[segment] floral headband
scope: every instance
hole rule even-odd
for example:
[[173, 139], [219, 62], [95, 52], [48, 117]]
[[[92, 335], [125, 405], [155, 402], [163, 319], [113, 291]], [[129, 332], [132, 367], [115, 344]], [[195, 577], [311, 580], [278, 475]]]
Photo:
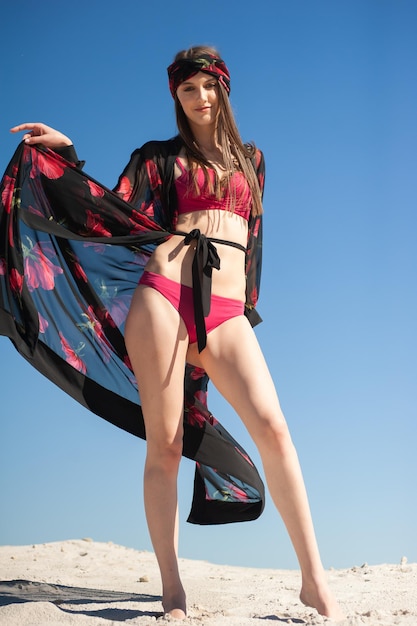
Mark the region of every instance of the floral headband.
[[174, 98], [179, 85], [185, 80], [193, 76], [199, 72], [204, 72], [216, 77], [226, 90], [229, 95], [230, 91], [230, 76], [228, 68], [222, 59], [210, 54], [201, 54], [197, 59], [188, 59], [184, 58], [174, 62], [167, 68], [169, 80], [169, 86], [171, 94]]

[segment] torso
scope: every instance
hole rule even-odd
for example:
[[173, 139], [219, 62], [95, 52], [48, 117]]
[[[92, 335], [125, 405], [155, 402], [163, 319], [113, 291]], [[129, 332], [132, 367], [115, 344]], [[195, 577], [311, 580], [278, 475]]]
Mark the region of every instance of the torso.
[[[176, 227], [177, 231], [189, 232], [194, 229], [198, 229], [208, 237], [234, 242], [246, 247], [248, 235], [248, 220], [234, 212], [211, 208], [203, 210], [197, 210], [179, 215]], [[147, 270], [163, 275], [170, 279], [188, 286], [192, 286], [192, 280], [191, 269], [195, 247], [192, 243], [185, 247], [183, 235], [173, 235], [169, 240], [157, 246], [146, 267]], [[246, 284], [245, 273], [245, 255], [243, 251], [224, 244], [215, 243], [220, 259], [221, 267], [219, 271], [213, 269], [212, 280], [212, 293], [234, 299], [244, 301]], [[176, 164], [174, 178], [181, 176], [181, 171]]]

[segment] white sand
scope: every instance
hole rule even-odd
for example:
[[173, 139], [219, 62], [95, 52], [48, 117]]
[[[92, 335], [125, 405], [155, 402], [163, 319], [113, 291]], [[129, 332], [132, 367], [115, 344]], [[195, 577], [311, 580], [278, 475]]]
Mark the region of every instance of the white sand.
[[[154, 555], [108, 543], [99, 543], [86, 539], [29, 546], [0, 546], [0, 624], [6, 626], [65, 626], [69, 625], [92, 626], [149, 625], [174, 621], [161, 618], [160, 585], [159, 575]], [[295, 571], [233, 567], [181, 559], [181, 570], [188, 597], [189, 617], [180, 623], [189, 626], [272, 626], [280, 624], [325, 624], [332, 626], [333, 622], [304, 607], [297, 599], [301, 576]], [[328, 574], [331, 585], [348, 617], [342, 626], [374, 626], [417, 626], [417, 564], [409, 564], [404, 559], [397, 565], [362, 566], [344, 570], [331, 570]]]

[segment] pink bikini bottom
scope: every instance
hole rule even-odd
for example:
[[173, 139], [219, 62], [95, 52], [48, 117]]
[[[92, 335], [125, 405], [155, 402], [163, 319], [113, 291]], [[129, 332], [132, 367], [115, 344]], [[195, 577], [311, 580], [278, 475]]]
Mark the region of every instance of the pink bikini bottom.
[[[193, 298], [193, 289], [156, 273], [145, 271], [140, 279], [139, 284], [152, 287], [164, 296], [178, 312], [183, 320], [187, 330], [190, 344], [197, 342], [197, 335], [195, 322]], [[209, 315], [205, 319], [205, 325], [207, 334], [224, 322], [234, 317], [239, 316], [244, 314], [244, 302], [212, 294], [211, 297], [211, 303]]]

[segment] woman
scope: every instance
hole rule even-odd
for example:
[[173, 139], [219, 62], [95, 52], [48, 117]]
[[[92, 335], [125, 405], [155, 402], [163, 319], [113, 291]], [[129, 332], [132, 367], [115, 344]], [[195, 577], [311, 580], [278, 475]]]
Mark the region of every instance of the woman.
[[[228, 69], [215, 49], [196, 47], [179, 53], [168, 69], [170, 88], [175, 103], [179, 133], [172, 182], [168, 195], [175, 205], [170, 225], [162, 224], [173, 234], [153, 250], [131, 302], [125, 328], [126, 347], [138, 385], [146, 430], [147, 450], [144, 480], [144, 500], [149, 530], [161, 573], [164, 612], [180, 620], [186, 616], [186, 601], [178, 566], [177, 474], [183, 446], [184, 368], [186, 363], [205, 371], [220, 392], [241, 417], [260, 453], [271, 496], [286, 525], [300, 564], [302, 575], [301, 602], [336, 620], [344, 618], [328, 586], [320, 559], [299, 462], [264, 358], [244, 310], [250, 299], [246, 294], [248, 227], [262, 214], [261, 191], [252, 163], [261, 164], [262, 156], [258, 150], [241, 142], [229, 104], [230, 79]], [[69, 138], [45, 125], [26, 123], [13, 128], [12, 132], [27, 131], [23, 140], [30, 145], [39, 144], [68, 156], [72, 143]], [[134, 204], [137, 192], [137, 172], [143, 165], [135, 154], [120, 178], [117, 192]], [[161, 149], [158, 143], [146, 145], [148, 151]]]

